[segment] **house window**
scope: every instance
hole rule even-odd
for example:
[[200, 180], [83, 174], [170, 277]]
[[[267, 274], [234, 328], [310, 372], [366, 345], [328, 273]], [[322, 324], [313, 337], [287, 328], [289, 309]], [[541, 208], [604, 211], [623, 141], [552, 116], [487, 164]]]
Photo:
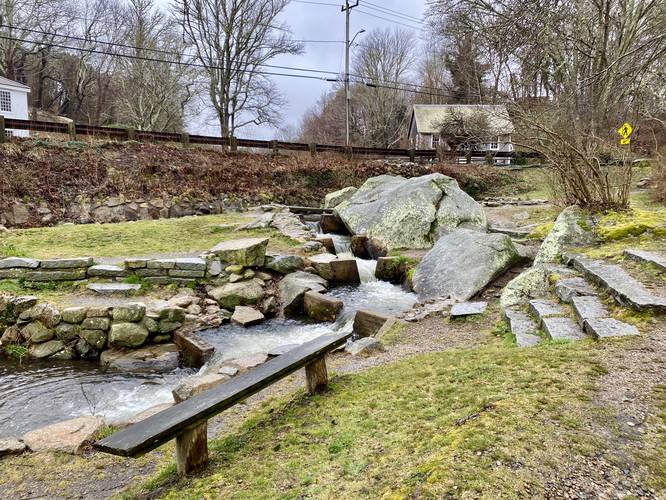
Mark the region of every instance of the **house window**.
[[492, 150], [498, 150], [499, 148], [499, 137], [495, 137], [489, 144], [489, 149]]
[[440, 136], [438, 135], [433, 135], [432, 138], [432, 147], [433, 149], [437, 149], [439, 147], [440, 141]]
[[0, 111], [3, 112], [10, 112], [12, 111], [11, 102], [11, 93], [8, 91], [0, 90]]

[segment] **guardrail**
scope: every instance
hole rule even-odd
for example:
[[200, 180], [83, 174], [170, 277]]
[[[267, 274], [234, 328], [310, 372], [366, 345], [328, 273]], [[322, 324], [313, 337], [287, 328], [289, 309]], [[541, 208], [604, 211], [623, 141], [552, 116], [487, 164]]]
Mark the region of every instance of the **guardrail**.
[[[220, 146], [227, 147], [232, 151], [236, 151], [240, 148], [267, 149], [276, 154], [281, 150], [309, 152], [313, 155], [320, 152], [333, 152], [356, 156], [406, 157], [413, 161], [417, 159], [432, 159], [441, 156], [436, 150], [396, 149], [332, 145], [248, 139], [219, 137], [167, 132], [145, 131], [128, 128], [106, 127], [69, 123], [59, 123], [31, 120], [23, 120], [0, 117], [0, 142], [6, 140], [5, 129], [65, 134], [75, 141], [78, 136], [104, 137], [114, 140], [132, 140], [148, 142], [176, 142], [186, 146], [191, 144]], [[540, 158], [539, 152], [507, 152], [497, 151], [490, 154], [496, 159], [531, 158]], [[466, 157], [486, 157], [490, 152], [484, 151], [459, 151], [452, 153], [444, 153], [445, 156]]]

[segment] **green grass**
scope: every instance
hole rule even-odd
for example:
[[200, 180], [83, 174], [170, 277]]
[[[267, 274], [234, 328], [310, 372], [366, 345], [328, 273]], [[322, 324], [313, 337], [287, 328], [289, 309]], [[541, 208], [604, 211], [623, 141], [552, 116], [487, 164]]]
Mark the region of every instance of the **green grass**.
[[232, 224], [247, 221], [247, 216], [242, 214], [225, 214], [223, 215], [189, 217], [151, 221], [143, 221], [109, 224], [97, 224], [14, 230], [0, 236], [0, 257], [13, 256], [28, 256], [34, 258], [49, 258], [87, 256], [100, 257], [124, 257], [176, 253], [198, 252], [208, 250], [222, 240], [258, 236], [271, 236], [270, 249], [283, 250], [298, 244], [273, 230], [236, 231], [232, 228], [218, 228], [222, 224]]
[[178, 481], [170, 459], [151, 481], [125, 495], [129, 498], [160, 488], [160, 497], [176, 499], [221, 498], [406, 498], [414, 495], [429, 498], [511, 498], [543, 495], [545, 487], [539, 479], [573, 455], [593, 455], [601, 444], [589, 428], [592, 419], [598, 422], [611, 417], [591, 404], [597, 378], [605, 372], [592, 342], [566, 343], [546, 343], [528, 350], [508, 346], [503, 339], [482, 347], [422, 355], [358, 374], [336, 378], [325, 395], [308, 398], [302, 392], [289, 399], [272, 400], [250, 416], [238, 431], [211, 443], [211, 465], [201, 477]]

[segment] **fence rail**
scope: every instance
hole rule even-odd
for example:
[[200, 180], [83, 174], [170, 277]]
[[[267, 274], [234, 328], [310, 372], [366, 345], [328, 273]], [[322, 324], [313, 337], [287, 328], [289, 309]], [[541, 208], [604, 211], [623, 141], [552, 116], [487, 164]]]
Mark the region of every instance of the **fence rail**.
[[[78, 136], [88, 136], [105, 137], [116, 140], [134, 140], [148, 142], [174, 142], [186, 144], [211, 145], [229, 147], [233, 152], [239, 148], [268, 149], [276, 153], [281, 150], [309, 152], [313, 154], [320, 152], [333, 152], [356, 156], [406, 157], [413, 161], [418, 158], [423, 159], [438, 158], [438, 152], [434, 150], [395, 149], [317, 144], [220, 137], [152, 131], [142, 131], [129, 128], [104, 127], [70, 123], [62, 123], [4, 118], [0, 115], [0, 141], [5, 139], [5, 129], [66, 134], [73, 140]], [[509, 152], [497, 151], [489, 154], [495, 159], [540, 158], [539, 152]], [[444, 153], [450, 156], [458, 156], [485, 157], [490, 153], [486, 151], [459, 151], [452, 153]]]

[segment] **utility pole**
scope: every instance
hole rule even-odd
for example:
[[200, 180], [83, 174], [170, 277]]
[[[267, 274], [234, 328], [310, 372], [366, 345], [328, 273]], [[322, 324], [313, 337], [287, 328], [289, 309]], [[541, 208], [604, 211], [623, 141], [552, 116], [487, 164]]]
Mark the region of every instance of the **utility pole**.
[[350, 84], [350, 18], [351, 10], [359, 5], [359, 0], [356, 0], [355, 5], [350, 5], [350, 0], [345, 0], [345, 5], [341, 10], [345, 12], [346, 24], [345, 49], [345, 77], [346, 111], [346, 137], [345, 146], [350, 147], [350, 99], [351, 97]]

